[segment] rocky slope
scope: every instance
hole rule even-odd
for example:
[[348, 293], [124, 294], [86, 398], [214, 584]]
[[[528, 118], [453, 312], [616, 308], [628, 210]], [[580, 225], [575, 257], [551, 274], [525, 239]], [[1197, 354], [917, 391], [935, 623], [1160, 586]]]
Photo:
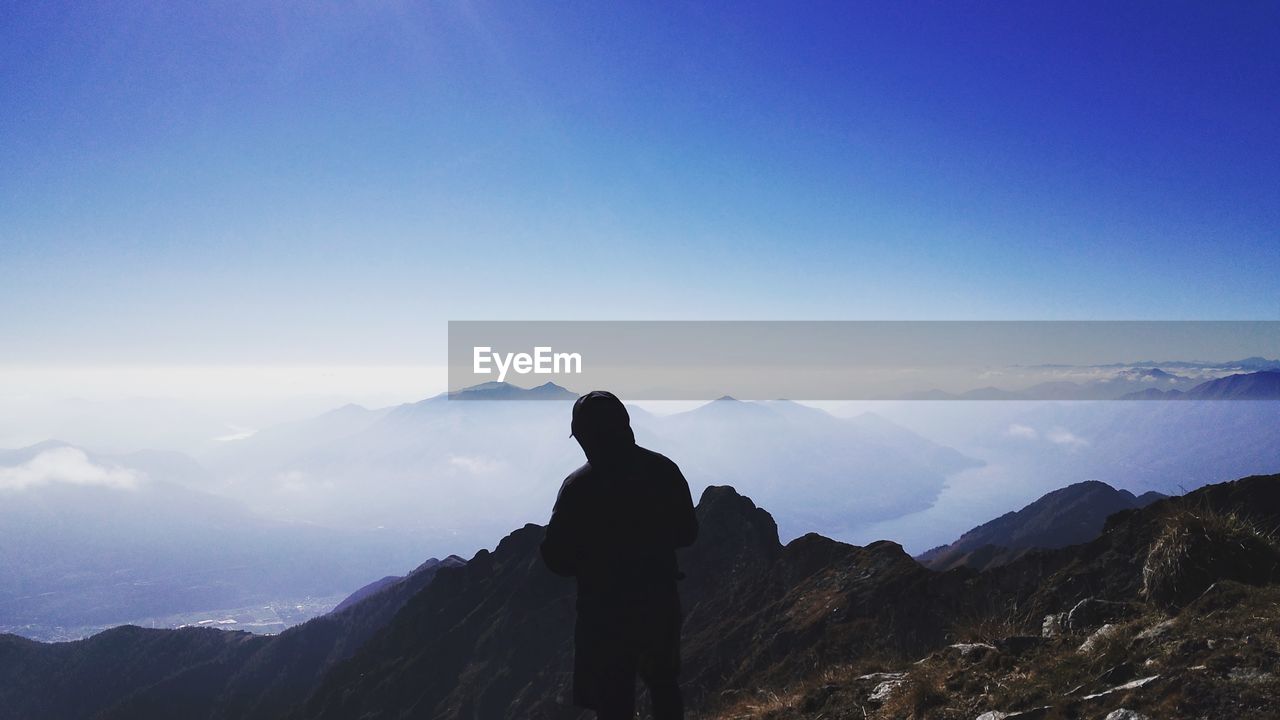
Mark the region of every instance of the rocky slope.
[[984, 613], [957, 617], [946, 644], [908, 663], [875, 656], [850, 657], [846, 663], [829, 665], [807, 677], [753, 691], [707, 716], [721, 720], [850, 718], [968, 720], [1083, 718], [1114, 720], [1279, 717], [1280, 677], [1274, 670], [1280, 657], [1280, 586], [1280, 549], [1274, 538], [1280, 520], [1280, 476], [1259, 476], [1204, 488], [1194, 493], [1114, 515], [1101, 536], [1086, 545], [1032, 553], [1001, 568], [969, 575], [965, 591], [992, 599]]

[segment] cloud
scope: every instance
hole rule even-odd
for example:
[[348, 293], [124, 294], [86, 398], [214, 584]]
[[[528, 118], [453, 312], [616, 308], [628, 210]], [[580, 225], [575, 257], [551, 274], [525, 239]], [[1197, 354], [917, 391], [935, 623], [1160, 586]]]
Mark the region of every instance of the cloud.
[[496, 473], [504, 468], [505, 464], [500, 461], [482, 457], [452, 456], [449, 460], [450, 465], [458, 468], [472, 475], [484, 475]]
[[1084, 447], [1089, 445], [1089, 441], [1076, 435], [1065, 429], [1061, 428], [1055, 428], [1046, 435], [1049, 440], [1056, 444], [1072, 448]]
[[119, 489], [134, 489], [142, 479], [140, 474], [133, 470], [113, 465], [97, 464], [91, 461], [83, 450], [70, 447], [60, 447], [43, 451], [26, 462], [16, 466], [0, 467], [0, 490], [18, 491], [58, 483], [86, 486], [98, 486]]
[[1005, 433], [1011, 437], [1027, 439], [1036, 439], [1039, 434], [1034, 428], [1025, 425], [1017, 424], [1011, 424]]
[[1073, 449], [1081, 448], [1090, 445], [1089, 441], [1061, 427], [1056, 427], [1042, 434], [1034, 428], [1029, 426], [1015, 423], [1010, 425], [1005, 432], [1006, 436], [1026, 440], [1045, 440], [1057, 445]]
[[256, 430], [241, 427], [232, 425], [230, 428], [233, 432], [225, 435], [213, 438], [215, 442], [223, 443], [240, 441], [251, 437], [256, 434]]

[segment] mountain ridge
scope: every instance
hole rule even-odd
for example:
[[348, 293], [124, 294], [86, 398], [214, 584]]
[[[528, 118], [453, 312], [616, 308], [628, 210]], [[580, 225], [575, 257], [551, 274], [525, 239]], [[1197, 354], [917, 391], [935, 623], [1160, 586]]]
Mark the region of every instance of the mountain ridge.
[[[48, 645], [0, 635], [0, 718], [200, 719], [397, 717], [450, 718], [581, 718], [583, 713], [567, 704], [573, 621], [573, 586], [545, 570], [537, 551], [543, 528], [529, 524], [507, 535], [493, 550], [480, 550], [466, 564], [441, 568], [358, 647], [347, 653], [334, 617], [319, 618], [274, 638], [209, 630], [151, 631], [125, 626], [80, 642]], [[1048, 615], [1063, 616], [1086, 600], [1102, 607], [1133, 605], [1144, 584], [1144, 558], [1171, 517], [1232, 512], [1262, 527], [1280, 523], [1280, 476], [1255, 476], [1110, 515], [1102, 535], [1084, 544], [1031, 552], [985, 572], [962, 567], [940, 573], [923, 567], [891, 541], [856, 547], [810, 533], [782, 545], [773, 517], [730, 487], [714, 486], [703, 492], [698, 504], [702, 538], [680, 556], [688, 580], [680, 587], [686, 610], [684, 685], [692, 707], [709, 717], [763, 689], [790, 687], [853, 661], [911, 668], [915, 659], [946, 650], [965, 618], [1000, 616], [1024, 634]], [[1265, 583], [1280, 575], [1241, 575], [1226, 562], [1207, 566], [1225, 578]], [[385, 595], [377, 593], [338, 615], [346, 615]], [[812, 717], [833, 695], [813, 701]], [[1215, 576], [1196, 579], [1202, 588]]]
[[1235, 374], [1207, 381], [1185, 391], [1180, 391], [1172, 389], [1163, 391], [1153, 388], [1121, 396], [1124, 400], [1280, 400], [1280, 370], [1261, 370], [1255, 372]]
[[1073, 484], [1050, 492], [1016, 511], [1012, 511], [967, 531], [955, 542], [930, 549], [915, 558], [925, 566], [935, 570], [944, 570], [964, 566], [981, 570], [1010, 562], [1026, 552], [1037, 549], [1052, 549], [1088, 542], [1102, 533], [1107, 518], [1116, 512], [1143, 507], [1167, 496], [1151, 491], [1138, 496], [1126, 490], [1120, 490], [1100, 481], [1090, 480]]
[[[412, 572], [348, 605], [272, 636], [209, 628], [150, 629], [127, 625], [106, 630], [87, 639], [60, 643], [42, 643], [11, 635], [0, 635], [0, 719], [110, 717], [125, 718], [207, 718], [211, 720], [272, 720], [304, 700], [321, 676], [385, 627], [408, 600], [430, 584], [441, 569], [462, 566], [462, 560], [452, 557], [441, 560], [429, 559]], [[44, 692], [16, 697], [9, 688], [21, 688], [36, 678], [48, 682]]]

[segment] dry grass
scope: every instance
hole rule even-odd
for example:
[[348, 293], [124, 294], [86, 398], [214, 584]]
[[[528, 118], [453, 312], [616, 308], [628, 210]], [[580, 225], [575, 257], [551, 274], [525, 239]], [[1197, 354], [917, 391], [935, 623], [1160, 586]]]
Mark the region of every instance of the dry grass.
[[[804, 683], [773, 691], [757, 691], [741, 696], [733, 706], [701, 718], [721, 720], [971, 720], [987, 710], [1013, 711], [1047, 707], [1046, 720], [1075, 720], [1104, 717], [1112, 708], [1125, 707], [1168, 720], [1211, 718], [1276, 718], [1275, 699], [1280, 696], [1280, 670], [1275, 669], [1280, 653], [1280, 587], [1256, 587], [1225, 581], [1197, 597], [1174, 619], [1153, 607], [1118, 625], [1114, 634], [1096, 643], [1091, 652], [1080, 652], [1081, 635], [1060, 636], [1022, 653], [988, 653], [975, 660], [953, 652], [935, 652], [918, 662], [862, 663], [827, 668]], [[907, 674], [882, 705], [868, 700], [878, 681], [861, 678], [867, 674], [894, 670]], [[1153, 674], [1160, 677], [1155, 683], [1095, 700], [1086, 697]], [[1160, 633], [1144, 632], [1163, 626]]]
[[1235, 513], [1216, 512], [1205, 509], [1178, 509], [1166, 516], [1144, 563], [1142, 596], [1157, 606], [1167, 610], [1180, 608], [1195, 599], [1216, 581], [1229, 580], [1255, 585], [1265, 584], [1276, 578], [1280, 567], [1280, 552], [1274, 532], [1262, 529]]
[[1040, 628], [1013, 610], [1006, 609], [962, 618], [950, 624], [949, 633], [955, 642], [996, 644], [1003, 639], [1013, 636], [1029, 634], [1040, 635]]
[[903, 720], [928, 720], [932, 712], [945, 706], [949, 696], [946, 687], [946, 673], [936, 666], [922, 665], [912, 669], [877, 713], [877, 717], [892, 718]]
[[797, 710], [804, 697], [804, 691], [797, 689], [788, 691], [784, 690], [782, 694], [772, 691], [762, 691], [750, 698], [738, 701], [717, 715], [720, 720], [755, 720], [765, 718], [785, 716], [787, 712]]
[[736, 699], [726, 702], [719, 710], [709, 717], [718, 720], [779, 720], [809, 715], [817, 701], [824, 697], [823, 689], [840, 688], [847, 690], [857, 684], [858, 677], [887, 670], [886, 663], [873, 659], [865, 659], [854, 663], [832, 665], [801, 682], [781, 688], [761, 689], [739, 694]]

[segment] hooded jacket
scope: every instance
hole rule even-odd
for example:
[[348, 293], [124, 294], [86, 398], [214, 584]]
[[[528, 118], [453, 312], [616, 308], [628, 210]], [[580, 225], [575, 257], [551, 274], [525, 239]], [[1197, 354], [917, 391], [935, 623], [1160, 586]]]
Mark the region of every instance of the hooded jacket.
[[562, 485], [540, 550], [547, 565], [554, 573], [578, 579], [578, 609], [630, 605], [673, 594], [678, 576], [676, 549], [693, 544], [699, 530], [688, 484], [676, 464], [662, 455], [636, 445], [625, 406], [613, 394], [597, 390], [578, 399], [573, 410], [572, 433], [583, 449], [588, 461], [568, 476]]

